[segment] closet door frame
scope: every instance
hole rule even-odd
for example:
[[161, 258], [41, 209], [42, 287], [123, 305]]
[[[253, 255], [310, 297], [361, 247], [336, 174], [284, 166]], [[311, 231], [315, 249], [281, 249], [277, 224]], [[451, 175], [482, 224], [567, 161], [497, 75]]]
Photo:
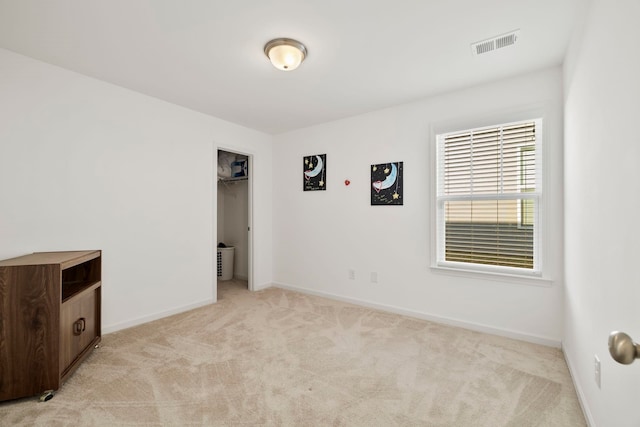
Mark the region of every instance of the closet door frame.
[[[247, 244], [248, 250], [247, 258], [248, 258], [247, 278], [249, 291], [254, 291], [254, 255], [253, 210], [254, 195], [253, 190], [254, 164], [254, 157], [253, 153], [244, 152], [236, 149], [222, 146], [215, 146], [214, 155], [214, 188], [214, 219], [213, 229], [214, 235], [213, 234], [214, 257], [211, 259], [215, 260], [215, 253], [218, 239], [217, 232], [217, 199], [218, 195], [217, 183], [218, 177], [217, 173], [218, 155], [219, 150], [248, 157], [248, 178], [247, 182], [248, 188], [248, 213], [247, 211], [248, 222], [247, 226], [248, 232], [248, 240]], [[214, 291], [217, 299], [217, 272], [214, 276]], [[217, 267], [214, 264], [214, 271], [217, 271]]]

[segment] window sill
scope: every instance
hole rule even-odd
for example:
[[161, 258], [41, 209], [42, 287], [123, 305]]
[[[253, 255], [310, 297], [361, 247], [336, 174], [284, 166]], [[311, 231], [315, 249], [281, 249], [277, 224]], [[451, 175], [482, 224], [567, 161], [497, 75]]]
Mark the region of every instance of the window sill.
[[512, 274], [493, 271], [458, 268], [453, 266], [433, 265], [431, 267], [431, 271], [435, 273], [475, 279], [489, 280], [494, 281], [499, 281], [517, 285], [525, 285], [545, 287], [551, 287], [554, 283], [552, 279], [532, 274], [528, 275], [524, 274]]

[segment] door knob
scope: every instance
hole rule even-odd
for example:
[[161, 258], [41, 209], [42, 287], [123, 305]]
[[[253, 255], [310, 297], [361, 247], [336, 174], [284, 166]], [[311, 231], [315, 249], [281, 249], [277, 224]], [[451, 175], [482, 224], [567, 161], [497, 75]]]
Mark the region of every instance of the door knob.
[[608, 343], [609, 347], [609, 351], [613, 359], [622, 364], [631, 364], [636, 359], [640, 358], [640, 344], [634, 342], [630, 336], [623, 332], [613, 331], [609, 336]]

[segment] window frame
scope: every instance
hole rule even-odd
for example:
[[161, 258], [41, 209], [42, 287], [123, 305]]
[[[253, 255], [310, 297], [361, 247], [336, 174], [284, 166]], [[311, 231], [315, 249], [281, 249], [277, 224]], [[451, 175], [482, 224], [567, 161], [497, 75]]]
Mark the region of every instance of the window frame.
[[[534, 208], [534, 212], [530, 214], [534, 217], [530, 220], [534, 222], [527, 221], [528, 218], [527, 213], [530, 208], [526, 208], [526, 201], [529, 199], [521, 199], [518, 205], [518, 228], [532, 227], [536, 224], [535, 211], [539, 209]], [[523, 172], [524, 158], [523, 153], [526, 151], [532, 151], [530, 146], [520, 147], [520, 163], [519, 161], [520, 169], [519, 171], [520, 181], [518, 186], [521, 193], [525, 193], [529, 192], [527, 186], [525, 175]], [[537, 176], [536, 177], [536, 182], [540, 182]], [[542, 126], [536, 126], [536, 130]], [[535, 148], [533, 149], [537, 149], [537, 143]], [[537, 158], [537, 152], [536, 154], [536, 160]]]
[[[431, 245], [431, 269], [435, 272], [475, 278], [487, 278], [519, 283], [546, 286], [551, 285], [552, 280], [548, 278], [544, 269], [544, 261], [545, 247], [548, 241], [545, 231], [547, 214], [545, 205], [546, 167], [547, 163], [544, 157], [544, 147], [547, 142], [546, 130], [544, 123], [546, 119], [542, 111], [535, 109], [481, 119], [451, 121], [444, 123], [432, 124], [430, 128], [431, 138], [431, 198], [431, 228], [432, 232]], [[511, 125], [528, 121], [535, 122], [536, 130], [535, 154], [536, 158], [536, 193], [538, 193], [534, 232], [534, 268], [530, 269], [447, 261], [444, 260], [445, 235], [445, 228], [441, 218], [442, 211], [438, 183], [440, 169], [439, 148], [439, 139], [440, 135]]]

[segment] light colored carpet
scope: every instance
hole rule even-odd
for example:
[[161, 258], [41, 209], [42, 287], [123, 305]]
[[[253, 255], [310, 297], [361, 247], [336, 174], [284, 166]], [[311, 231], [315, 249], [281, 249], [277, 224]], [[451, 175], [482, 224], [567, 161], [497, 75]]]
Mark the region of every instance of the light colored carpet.
[[336, 301], [274, 288], [253, 293], [246, 290], [246, 282], [219, 282], [219, 303], [105, 336], [101, 345], [48, 403], [39, 403], [37, 397], [0, 404], [0, 425], [93, 426], [217, 425], [352, 426], [586, 426], [563, 356], [559, 350], [401, 316]]

